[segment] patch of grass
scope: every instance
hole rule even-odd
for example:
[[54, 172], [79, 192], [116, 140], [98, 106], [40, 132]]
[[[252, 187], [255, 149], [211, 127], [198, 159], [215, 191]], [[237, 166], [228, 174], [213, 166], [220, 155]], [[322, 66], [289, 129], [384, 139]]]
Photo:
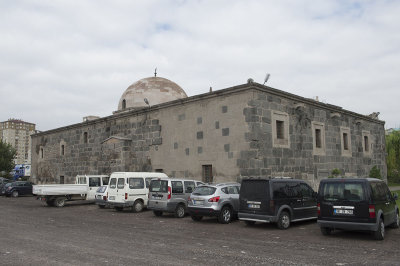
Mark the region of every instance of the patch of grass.
[[388, 185], [389, 187], [396, 186], [400, 186], [400, 183], [390, 182], [389, 180]]
[[[397, 191], [390, 191], [393, 193], [397, 193], [398, 195], [398, 197], [400, 197], [400, 191], [399, 190]], [[398, 198], [396, 201], [396, 202], [400, 209], [400, 198]]]

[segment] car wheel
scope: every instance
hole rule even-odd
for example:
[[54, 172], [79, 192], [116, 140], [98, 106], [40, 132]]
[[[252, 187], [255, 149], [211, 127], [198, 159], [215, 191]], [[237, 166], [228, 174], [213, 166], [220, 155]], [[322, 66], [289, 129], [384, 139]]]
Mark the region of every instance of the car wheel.
[[185, 209], [183, 205], [181, 204], [180, 204], [176, 207], [175, 212], [174, 214], [176, 218], [183, 218], [185, 215]]
[[134, 203], [133, 208], [132, 206], [132, 211], [135, 212], [141, 212], [143, 210], [144, 206], [141, 200], [136, 200]]
[[51, 206], [50, 207], [54, 206], [54, 200], [47, 199], [46, 202], [47, 206]]
[[324, 227], [319, 228], [321, 229], [321, 233], [324, 235], [330, 235], [332, 232], [333, 231], [332, 228]]
[[252, 226], [257, 222], [253, 221], [247, 221], [246, 219], [245, 224], [248, 226]]
[[191, 216], [192, 220], [194, 221], [198, 221], [202, 220], [203, 216], [200, 216], [195, 215]]
[[62, 197], [59, 197], [54, 200], [54, 205], [57, 207], [63, 207], [65, 205], [65, 201], [66, 199]]
[[283, 230], [289, 228], [290, 224], [290, 217], [288, 212], [286, 211], [282, 211], [279, 216], [277, 224], [278, 228]]
[[391, 226], [391, 228], [399, 228], [400, 224], [399, 218], [399, 214], [397, 211], [395, 218], [396, 219], [395, 221]]
[[231, 221], [232, 217], [232, 211], [230, 207], [226, 206], [227, 207], [223, 207], [218, 217], [218, 221], [223, 224], [227, 224]]
[[18, 190], [17, 192], [16, 190], [12, 192], [12, 197], [16, 198], [17, 197], [19, 196]]
[[123, 211], [123, 207], [115, 207], [115, 210], [119, 212]]
[[105, 205], [99, 205], [97, 206], [101, 209], [104, 209], [105, 207]]
[[158, 217], [162, 216], [163, 212], [161, 211], [153, 211], [154, 215]]
[[385, 235], [385, 227], [382, 219], [379, 219], [378, 230], [373, 232], [373, 238], [376, 240], [383, 240]]

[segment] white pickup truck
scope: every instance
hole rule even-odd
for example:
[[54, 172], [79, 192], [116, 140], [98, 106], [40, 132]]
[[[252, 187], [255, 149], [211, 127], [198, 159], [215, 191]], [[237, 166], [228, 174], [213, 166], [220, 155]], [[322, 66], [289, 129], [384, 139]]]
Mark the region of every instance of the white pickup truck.
[[39, 199], [46, 202], [48, 206], [64, 207], [66, 201], [81, 200], [91, 201], [95, 202], [95, 195], [97, 188], [103, 185], [108, 185], [109, 176], [105, 175], [77, 175], [75, 184], [50, 184], [34, 185], [32, 188], [32, 194], [36, 195]]

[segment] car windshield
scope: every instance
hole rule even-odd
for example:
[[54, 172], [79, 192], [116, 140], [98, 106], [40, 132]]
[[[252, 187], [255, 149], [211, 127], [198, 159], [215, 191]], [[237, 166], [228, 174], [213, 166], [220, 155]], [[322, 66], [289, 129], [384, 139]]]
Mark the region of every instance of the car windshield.
[[198, 195], [205, 196], [214, 194], [216, 190], [216, 188], [207, 186], [199, 186], [201, 187], [197, 187], [192, 194], [194, 195]]
[[98, 188], [96, 192], [99, 193], [104, 193], [107, 187], [108, 186], [102, 186]]
[[336, 182], [329, 182], [322, 185], [322, 196], [325, 201], [351, 201], [355, 202], [365, 200], [363, 185], [364, 184], [355, 182], [354, 183]]

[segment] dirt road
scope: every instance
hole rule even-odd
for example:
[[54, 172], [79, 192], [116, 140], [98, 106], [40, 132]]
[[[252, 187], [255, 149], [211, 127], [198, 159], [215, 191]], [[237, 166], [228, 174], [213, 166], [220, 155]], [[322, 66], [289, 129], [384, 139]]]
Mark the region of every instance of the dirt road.
[[337, 232], [331, 237], [322, 236], [316, 222], [297, 223], [287, 230], [278, 230], [274, 224], [257, 224], [251, 227], [237, 221], [227, 225], [218, 224], [215, 219], [206, 219], [200, 222], [193, 222], [190, 217], [179, 219], [169, 216], [155, 217], [152, 212], [146, 211], [141, 213], [119, 212], [109, 209], [98, 209], [96, 205], [83, 205], [67, 206], [63, 208], [45, 207], [33, 197], [10, 198], [0, 197], [0, 265], [7, 265], [257, 265], [261, 264], [286, 265], [399, 265], [400, 261], [400, 229], [388, 229], [385, 241], [373, 241], [368, 233], [346, 232]]

